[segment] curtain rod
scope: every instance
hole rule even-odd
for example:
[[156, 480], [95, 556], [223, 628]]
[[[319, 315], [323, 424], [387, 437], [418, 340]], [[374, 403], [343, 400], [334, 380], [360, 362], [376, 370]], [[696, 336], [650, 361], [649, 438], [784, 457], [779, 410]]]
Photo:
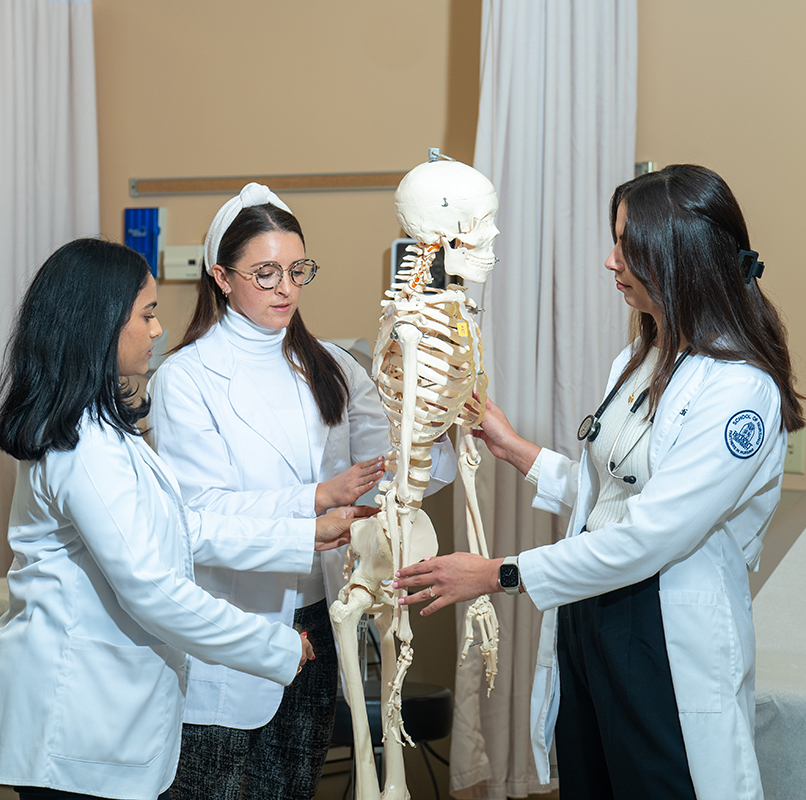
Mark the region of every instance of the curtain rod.
[[238, 176], [219, 177], [163, 178], [133, 178], [129, 180], [130, 196], [210, 194], [222, 193], [237, 194], [245, 184], [252, 181], [267, 185], [275, 192], [291, 192], [345, 190], [368, 190], [395, 189], [406, 173], [402, 172], [371, 172], [369, 173], [348, 173]]

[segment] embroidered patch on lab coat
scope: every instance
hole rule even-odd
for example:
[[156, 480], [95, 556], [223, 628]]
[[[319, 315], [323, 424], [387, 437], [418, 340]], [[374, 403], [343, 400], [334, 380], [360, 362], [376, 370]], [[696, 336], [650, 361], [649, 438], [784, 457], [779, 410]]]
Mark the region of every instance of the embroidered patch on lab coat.
[[725, 431], [725, 439], [729, 452], [737, 458], [746, 459], [755, 454], [760, 448], [764, 440], [764, 422], [756, 412], [749, 410], [745, 410], [736, 414], [728, 421]]

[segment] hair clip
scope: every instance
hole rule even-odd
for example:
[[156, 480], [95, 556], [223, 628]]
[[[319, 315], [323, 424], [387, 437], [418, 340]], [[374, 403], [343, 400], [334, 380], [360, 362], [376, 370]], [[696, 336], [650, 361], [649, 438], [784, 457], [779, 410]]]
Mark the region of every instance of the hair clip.
[[765, 264], [758, 260], [758, 251], [740, 249], [738, 255], [739, 264], [746, 269], [745, 280], [745, 284], [750, 284], [752, 278], [760, 278], [764, 272]]

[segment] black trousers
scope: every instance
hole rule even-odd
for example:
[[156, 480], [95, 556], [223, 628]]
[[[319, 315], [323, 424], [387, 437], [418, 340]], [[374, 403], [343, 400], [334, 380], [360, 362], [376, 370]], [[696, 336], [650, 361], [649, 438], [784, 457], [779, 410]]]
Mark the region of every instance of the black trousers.
[[183, 726], [181, 751], [176, 778], [170, 789], [171, 800], [306, 800], [314, 797], [332, 736], [338, 680], [338, 663], [327, 603], [323, 601], [295, 611], [295, 628], [307, 631], [316, 656], [284, 691], [283, 698], [276, 714], [265, 726], [252, 730], [187, 724]]
[[559, 608], [558, 618], [558, 661], [561, 689], [559, 714], [555, 732], [560, 785], [562, 800], [695, 800], [666, 650], [659, 596], [658, 575], [634, 585]]

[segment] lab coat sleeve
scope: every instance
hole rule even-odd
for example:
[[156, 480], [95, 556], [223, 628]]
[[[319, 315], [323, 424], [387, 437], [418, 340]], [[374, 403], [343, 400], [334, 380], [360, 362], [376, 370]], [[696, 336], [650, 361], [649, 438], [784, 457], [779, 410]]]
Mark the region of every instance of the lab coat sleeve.
[[540, 454], [540, 470], [538, 478], [536, 495], [532, 503], [533, 507], [563, 516], [569, 517], [577, 498], [578, 488], [579, 462], [570, 459], [554, 451], [542, 448]]
[[354, 464], [385, 454], [391, 449], [388, 434], [388, 423], [376, 387], [361, 365], [352, 356], [331, 344], [329, 350], [338, 361], [347, 379], [349, 398], [347, 412], [350, 434], [350, 460]]
[[301, 519], [262, 520], [238, 515], [228, 516], [206, 511], [197, 512], [188, 510], [188, 520], [195, 564], [200, 566], [221, 567], [241, 571], [310, 573], [315, 544], [315, 520]]
[[[725, 375], [708, 380], [690, 406], [678, 415], [679, 432], [673, 445], [659, 462], [640, 494], [628, 499], [626, 513], [621, 521], [522, 553], [518, 558], [526, 589], [539, 609], [543, 610], [607, 592], [642, 580], [692, 553], [710, 532], [757, 493], [775, 489], [780, 482], [782, 467], [779, 394], [771, 379], [759, 371], [744, 365], [733, 365]], [[744, 459], [733, 455], [727, 443], [727, 424], [736, 413], [752, 409], [764, 421], [765, 437], [756, 453]]]
[[151, 442], [157, 452], [171, 467], [179, 482], [186, 504], [196, 510], [204, 509], [226, 515], [238, 514], [269, 519], [288, 517], [308, 518], [312, 531], [314, 526], [316, 484], [296, 484], [276, 489], [242, 490], [237, 466], [231, 462], [230, 454], [196, 375], [179, 363], [169, 360], [160, 366], [148, 386], [152, 402], [149, 418]]
[[[293, 681], [301, 654], [299, 635], [289, 627], [242, 611], [221, 599], [215, 598], [163, 562], [159, 547], [177, 544], [160, 540], [160, 523], [144, 517], [144, 504], [135, 471], [126, 448], [110, 437], [93, 436], [90, 447], [80, 445], [60, 475], [48, 476], [47, 484], [52, 487], [50, 503], [71, 521], [87, 550], [112, 588], [122, 608], [144, 629], [169, 645], [203, 659], [274, 680], [286, 685]], [[168, 536], [185, 536], [177, 520], [174, 531], [168, 531]]]
[[[339, 349], [333, 350], [348, 378], [350, 397], [348, 412], [350, 427], [350, 437], [351, 459], [353, 464], [387, 453], [391, 448], [388, 432], [388, 422], [376, 387], [364, 369], [350, 356]], [[457, 469], [457, 461], [452, 442], [446, 435], [443, 440], [435, 442], [431, 451], [432, 462], [429, 485], [426, 490], [426, 497], [454, 481]]]

